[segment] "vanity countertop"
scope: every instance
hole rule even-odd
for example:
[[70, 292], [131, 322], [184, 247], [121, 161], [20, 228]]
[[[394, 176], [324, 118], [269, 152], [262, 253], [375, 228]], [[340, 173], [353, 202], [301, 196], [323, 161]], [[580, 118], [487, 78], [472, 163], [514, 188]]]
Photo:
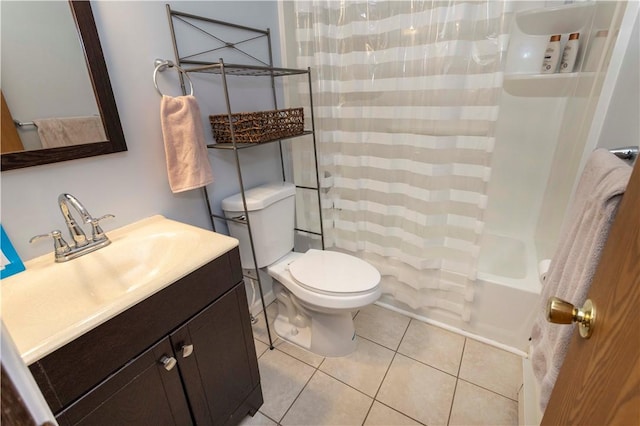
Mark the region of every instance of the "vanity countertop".
[[2, 280], [2, 319], [10, 333], [24, 362], [29, 365], [185, 276], [237, 246], [239, 242], [234, 238], [164, 218], [158, 214], [115, 230], [106, 232], [112, 243], [104, 248], [65, 263], [55, 263], [53, 252], [25, 262], [26, 271]]

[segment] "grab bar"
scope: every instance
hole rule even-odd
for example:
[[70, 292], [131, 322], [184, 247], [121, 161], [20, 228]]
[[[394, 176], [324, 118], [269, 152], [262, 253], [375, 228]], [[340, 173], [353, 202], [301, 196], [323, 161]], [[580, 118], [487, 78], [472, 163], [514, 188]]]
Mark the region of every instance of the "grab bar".
[[638, 156], [639, 152], [639, 146], [627, 146], [625, 147], [616, 148], [608, 150], [619, 158], [623, 160], [628, 160], [633, 162]]

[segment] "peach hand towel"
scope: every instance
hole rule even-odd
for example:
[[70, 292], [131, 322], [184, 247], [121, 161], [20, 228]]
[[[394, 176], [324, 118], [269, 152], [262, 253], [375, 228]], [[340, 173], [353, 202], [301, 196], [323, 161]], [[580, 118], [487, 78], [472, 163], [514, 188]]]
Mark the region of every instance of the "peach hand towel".
[[550, 266], [542, 292], [540, 311], [533, 326], [531, 338], [531, 358], [534, 374], [540, 386], [540, 407], [543, 412], [546, 407], [568, 349], [575, 326], [551, 324], [546, 321], [546, 304], [549, 297], [556, 296], [580, 307], [586, 300], [597, 265], [620, 201], [625, 190], [631, 173], [631, 167], [604, 149], [597, 149], [590, 156], [581, 176], [567, 216], [560, 232], [559, 244]]
[[188, 95], [176, 97], [163, 96], [161, 103], [161, 121], [166, 157], [168, 177], [171, 190], [176, 193], [202, 187], [214, 181], [205, 143], [203, 126], [199, 107], [195, 96]]

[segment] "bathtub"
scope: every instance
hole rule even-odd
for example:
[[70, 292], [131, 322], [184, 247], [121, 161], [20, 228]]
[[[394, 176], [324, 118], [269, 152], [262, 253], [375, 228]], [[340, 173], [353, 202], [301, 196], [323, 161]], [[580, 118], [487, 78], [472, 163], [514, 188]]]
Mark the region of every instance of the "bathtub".
[[459, 316], [443, 310], [432, 309], [427, 312], [417, 312], [389, 296], [384, 294], [376, 304], [417, 319], [514, 353], [524, 357], [528, 357], [530, 332], [536, 315], [539, 311], [541, 287], [538, 270], [538, 263], [532, 242], [493, 234], [485, 234], [482, 241], [478, 267], [479, 271], [475, 286], [474, 299], [470, 304], [471, 309], [469, 322], [461, 320]]
[[[478, 278], [475, 286], [474, 299], [471, 303], [470, 322], [462, 321], [458, 316], [442, 310], [429, 310], [429, 312], [418, 312], [387, 295], [383, 294], [376, 304], [414, 318], [464, 335], [526, 357], [529, 351], [529, 335], [539, 304], [541, 286], [538, 275], [538, 262], [532, 241], [487, 233], [482, 238], [478, 264]], [[272, 301], [271, 280], [267, 277], [262, 279], [266, 305]], [[256, 297], [251, 309], [252, 314], [257, 315], [261, 310], [260, 300]], [[251, 295], [253, 290], [247, 286], [247, 294]]]
[[530, 332], [536, 315], [539, 314], [541, 287], [538, 268], [538, 261], [532, 239], [526, 240], [491, 234], [485, 234], [480, 244], [481, 248], [478, 264], [478, 277], [470, 322], [467, 331], [516, 349], [528, 353]]

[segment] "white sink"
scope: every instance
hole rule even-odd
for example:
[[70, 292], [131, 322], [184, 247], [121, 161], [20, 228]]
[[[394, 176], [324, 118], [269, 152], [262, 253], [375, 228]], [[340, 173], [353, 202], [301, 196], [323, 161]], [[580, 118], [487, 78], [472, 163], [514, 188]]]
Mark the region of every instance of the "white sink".
[[108, 246], [70, 261], [56, 264], [52, 253], [25, 262], [26, 271], [2, 280], [2, 318], [12, 337], [25, 363], [29, 364], [43, 357], [58, 348], [237, 246], [237, 239], [167, 219], [162, 216], [154, 216], [106, 233], [112, 243]]

